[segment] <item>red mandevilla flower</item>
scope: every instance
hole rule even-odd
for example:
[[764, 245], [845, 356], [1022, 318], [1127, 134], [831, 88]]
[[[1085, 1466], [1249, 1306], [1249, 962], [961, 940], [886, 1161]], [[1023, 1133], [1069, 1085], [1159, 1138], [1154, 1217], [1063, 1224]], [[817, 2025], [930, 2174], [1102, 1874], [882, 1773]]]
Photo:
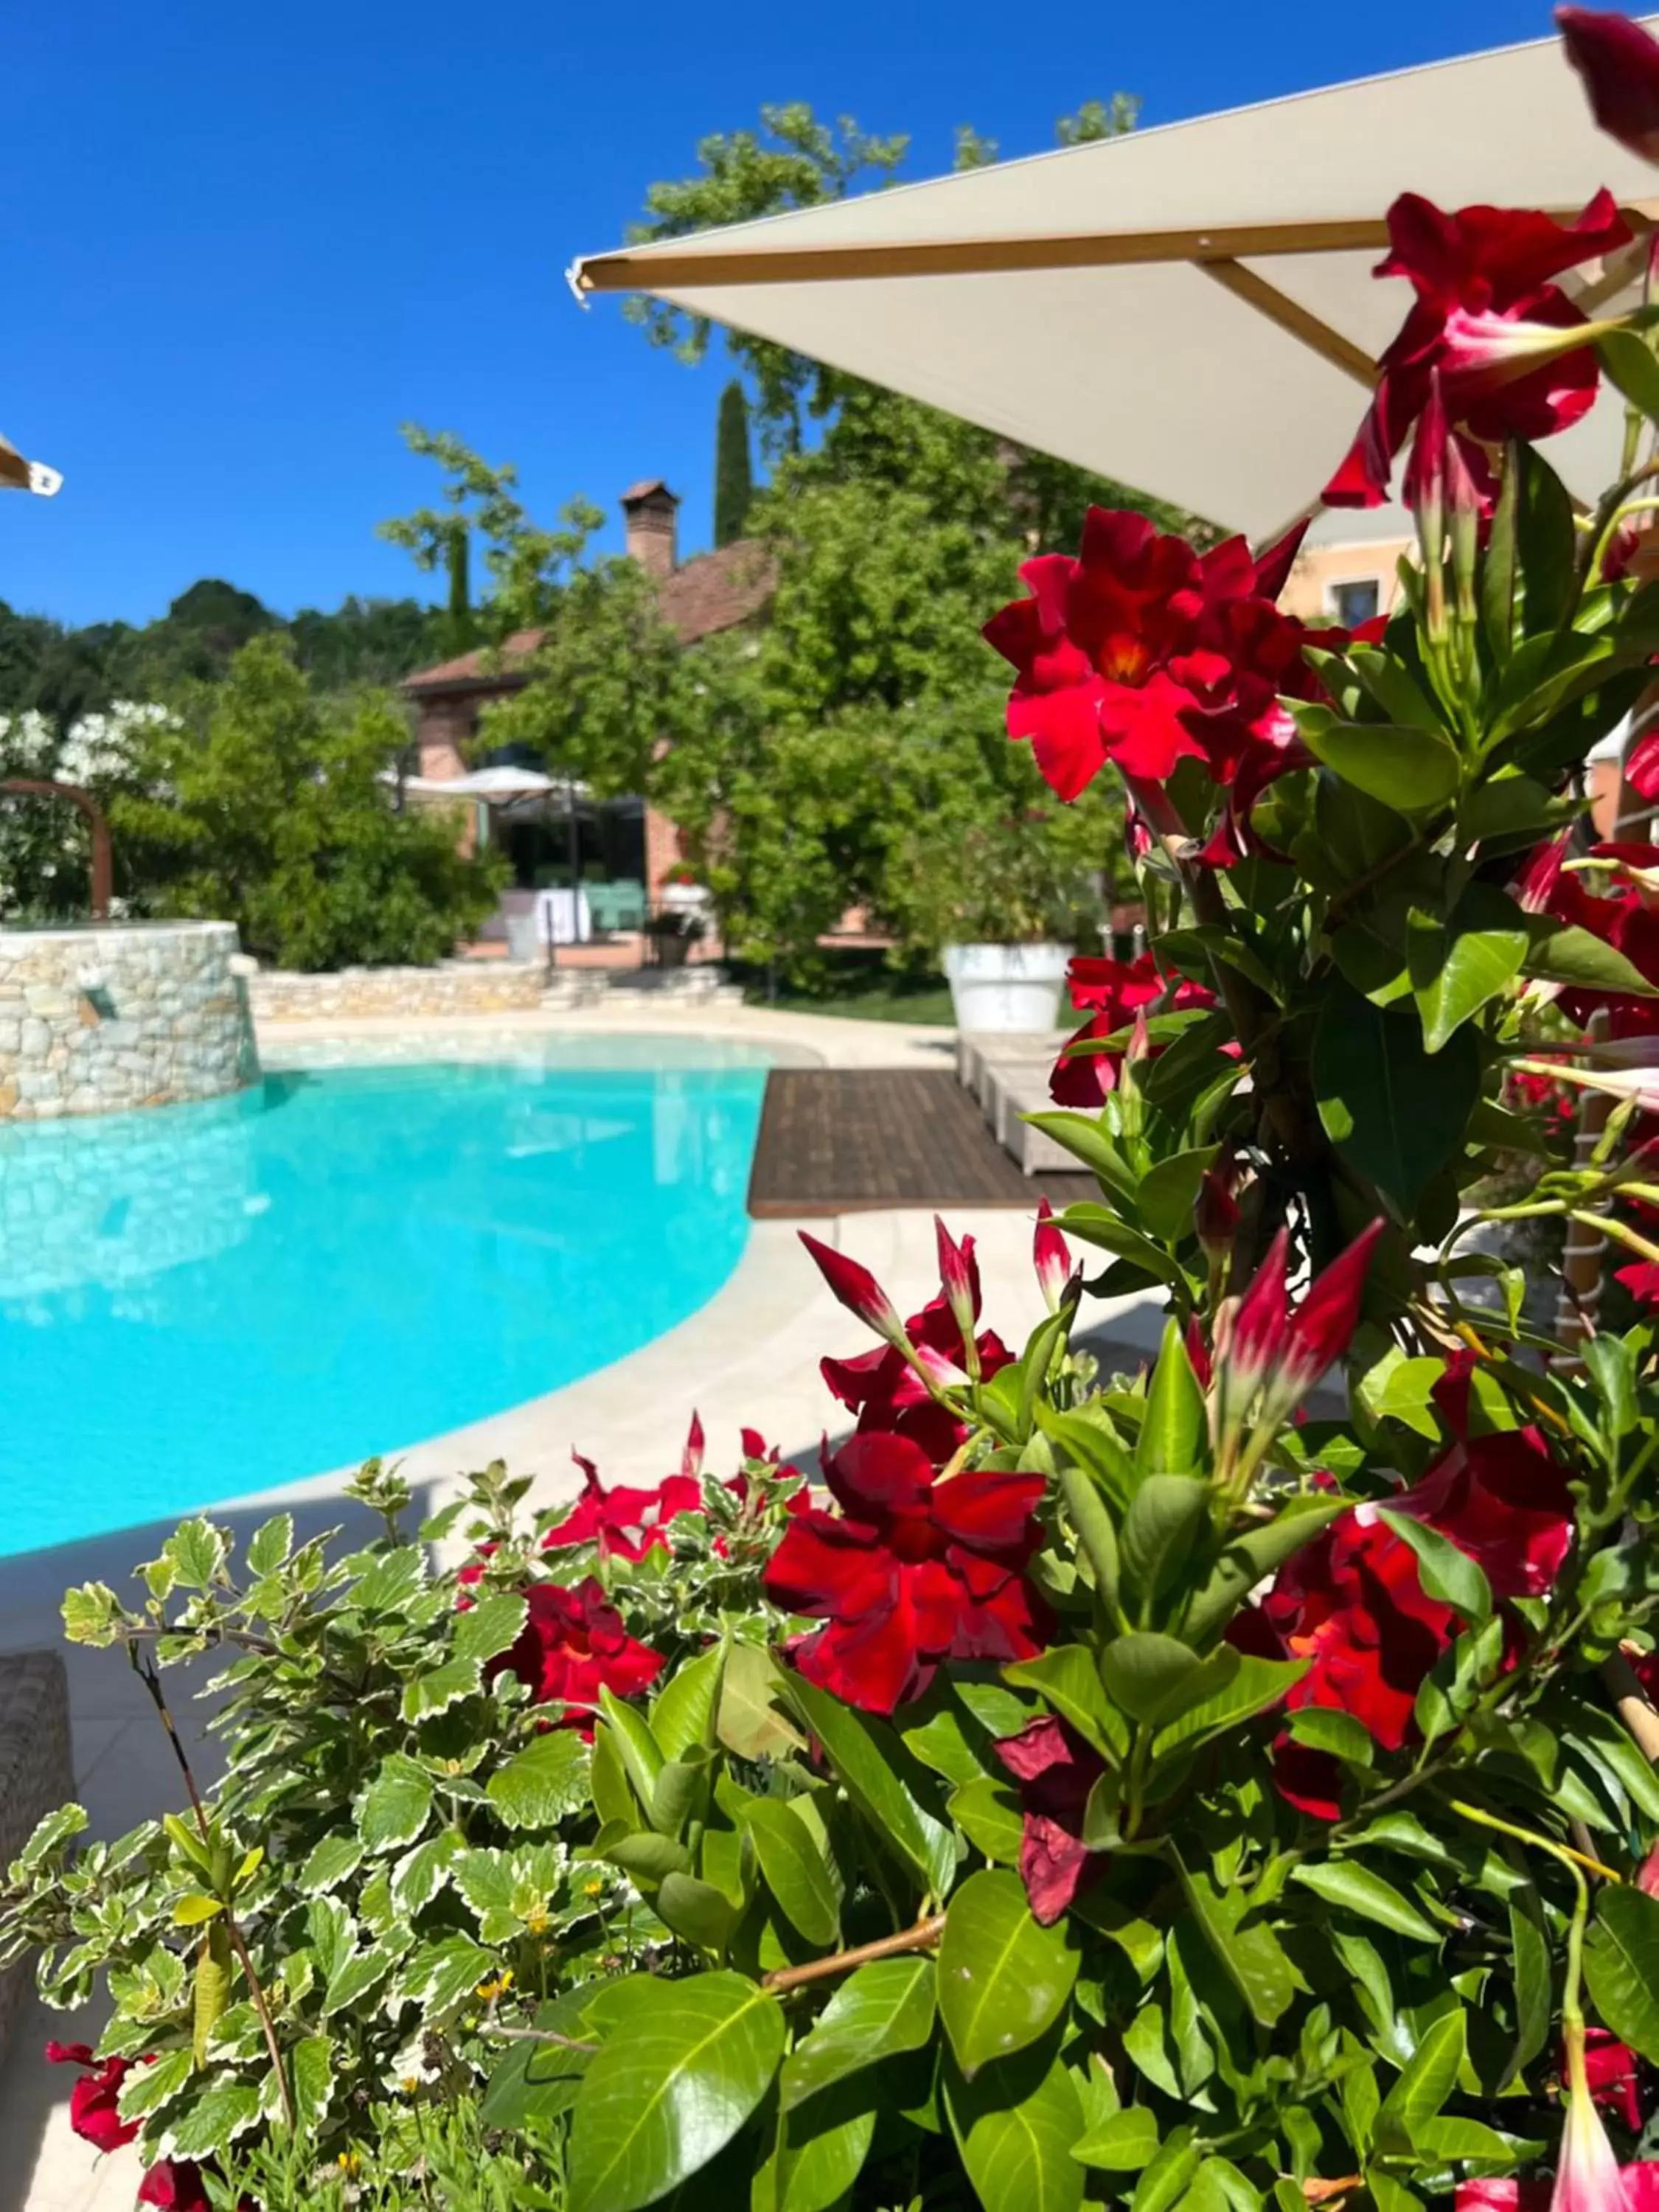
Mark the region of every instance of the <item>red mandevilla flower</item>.
[[[1328, 505], [1376, 507], [1387, 497], [1394, 460], [1428, 400], [1433, 372], [1442, 369], [1447, 417], [1477, 440], [1498, 444], [1511, 437], [1531, 441], [1568, 428], [1590, 410], [1598, 388], [1599, 368], [1593, 345], [1582, 343], [1528, 370], [1507, 362], [1517, 372], [1494, 381], [1491, 375], [1492, 319], [1582, 331], [1588, 319], [1551, 279], [1629, 242], [1629, 232], [1610, 194], [1603, 191], [1570, 226], [1539, 211], [1473, 206], [1449, 214], [1414, 193], [1402, 194], [1388, 211], [1392, 250], [1374, 273], [1407, 278], [1418, 296], [1400, 333], [1381, 357], [1376, 397], [1349, 453], [1323, 493]], [[1473, 341], [1462, 317], [1474, 317], [1481, 338], [1478, 363], [1468, 357]]]
[[1659, 45], [1643, 27], [1623, 15], [1569, 6], [1558, 8], [1555, 15], [1568, 59], [1582, 76], [1596, 125], [1638, 157], [1659, 164]]
[[1091, 1789], [1106, 1770], [1103, 1760], [1066, 1722], [1045, 1716], [1031, 1722], [1018, 1735], [996, 1741], [993, 1747], [1003, 1765], [1018, 1783], [1023, 1821], [1018, 1869], [1035, 1919], [1047, 1926], [1060, 1919], [1079, 1893], [1105, 1869], [1106, 1855], [1091, 1850], [1081, 1839], [1083, 1819]]
[[[836, 1399], [856, 1413], [858, 1432], [889, 1431], [904, 1435], [919, 1443], [935, 1464], [944, 1464], [966, 1439], [968, 1427], [934, 1397], [917, 1370], [920, 1363], [939, 1381], [965, 1382], [968, 1355], [963, 1334], [943, 1294], [902, 1325], [910, 1356], [892, 1345], [843, 1360], [827, 1356], [820, 1364], [823, 1378]], [[1013, 1355], [994, 1332], [985, 1329], [974, 1338], [981, 1378], [987, 1381], [1012, 1362]], [[963, 1237], [959, 1249], [966, 1280], [969, 1314], [976, 1320], [981, 1306], [981, 1283], [973, 1237]]]
[[1152, 953], [1145, 952], [1128, 963], [1103, 957], [1077, 956], [1069, 963], [1066, 980], [1074, 1010], [1089, 1014], [1089, 1018], [1068, 1042], [1050, 1073], [1050, 1097], [1059, 1105], [1085, 1110], [1098, 1108], [1116, 1085], [1126, 1051], [1075, 1050], [1088, 1042], [1097, 1045], [1132, 1025], [1137, 1012], [1167, 995], [1170, 1010], [1214, 1005], [1214, 994], [1204, 986], [1185, 978], [1167, 977], [1158, 968]]
[[[600, 1556], [638, 1563], [653, 1549], [671, 1549], [667, 1525], [678, 1516], [700, 1512], [702, 1502], [701, 1480], [691, 1472], [668, 1477], [654, 1489], [603, 1486], [594, 1463], [580, 1454], [572, 1455], [583, 1474], [583, 1491], [575, 1505], [543, 1538], [543, 1550], [560, 1553], [589, 1543], [596, 1545]], [[702, 1435], [700, 1425], [694, 1427], [697, 1463], [701, 1464]], [[691, 1461], [691, 1445], [688, 1443], [687, 1464]]]
[[1659, 2212], [1659, 2161], [1636, 2161], [1621, 2168], [1599, 2114], [1585, 2060], [1583, 2027], [1569, 2023], [1565, 2033], [1568, 2083], [1562, 2138], [1553, 2180], [1480, 2179], [1461, 2184], [1455, 2193], [1455, 2212]]
[[1051, 1629], [1047, 1607], [1023, 1571], [1040, 1538], [1033, 1514], [1044, 1486], [1042, 1476], [975, 1471], [939, 1480], [925, 1451], [905, 1436], [873, 1433], [855, 1436], [823, 1462], [827, 1485], [842, 1510], [839, 1516], [812, 1506], [792, 1521], [764, 1574], [764, 1587], [774, 1603], [826, 1624], [787, 1646], [792, 1662], [808, 1680], [863, 1710], [887, 1715], [924, 1692], [943, 1659], [1008, 1661], [1036, 1655]]
[[135, 2061], [117, 2055], [99, 2061], [89, 2045], [83, 2043], [64, 2044], [52, 2039], [45, 2045], [45, 2057], [52, 2064], [70, 2064], [85, 2069], [70, 2090], [70, 2112], [72, 2131], [102, 2153], [110, 2153], [135, 2140], [140, 2132], [141, 2123], [123, 2121], [118, 2112], [118, 2099], [123, 2083]]
[[210, 2212], [210, 2201], [204, 2181], [202, 2167], [194, 2161], [161, 2159], [148, 2168], [137, 2193], [137, 2203], [156, 2208], [156, 2212]]
[[509, 1650], [488, 1663], [487, 1680], [509, 1671], [527, 1686], [532, 1704], [557, 1704], [569, 1708], [558, 1724], [578, 1728], [585, 1737], [592, 1737], [592, 1717], [602, 1687], [622, 1698], [640, 1694], [653, 1681], [663, 1664], [662, 1656], [629, 1635], [598, 1580], [591, 1576], [572, 1589], [550, 1582], [535, 1583], [524, 1593], [529, 1610], [525, 1627]]

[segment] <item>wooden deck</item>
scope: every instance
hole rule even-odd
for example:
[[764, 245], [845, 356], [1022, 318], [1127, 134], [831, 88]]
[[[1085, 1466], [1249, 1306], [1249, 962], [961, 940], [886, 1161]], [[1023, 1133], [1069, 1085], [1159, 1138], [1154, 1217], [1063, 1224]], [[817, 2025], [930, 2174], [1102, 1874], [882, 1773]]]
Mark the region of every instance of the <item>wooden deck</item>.
[[773, 1070], [769, 1076], [750, 1184], [748, 1210], [752, 1218], [799, 1218], [901, 1207], [1034, 1207], [1045, 1192], [1058, 1207], [1094, 1190], [1086, 1174], [1025, 1176], [995, 1142], [975, 1103], [948, 1070]]

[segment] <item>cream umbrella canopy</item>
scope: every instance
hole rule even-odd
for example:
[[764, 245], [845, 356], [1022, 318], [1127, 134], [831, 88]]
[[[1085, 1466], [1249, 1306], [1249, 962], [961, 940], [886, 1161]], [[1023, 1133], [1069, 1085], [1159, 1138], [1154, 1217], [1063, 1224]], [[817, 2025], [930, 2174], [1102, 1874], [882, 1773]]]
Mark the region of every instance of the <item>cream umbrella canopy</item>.
[[[1659, 174], [1599, 131], [1559, 43], [1550, 40], [1473, 56], [690, 236], [585, 258], [569, 273], [578, 296], [637, 290], [946, 410], [988, 428], [1263, 538], [1310, 506], [1352, 440], [1376, 358], [1405, 319], [1408, 287], [1372, 281], [1390, 202], [1408, 189], [1449, 208], [1481, 202], [1574, 214], [1603, 185], [1639, 222], [1659, 216]], [[1614, 471], [1621, 413], [1616, 395], [1546, 450], [1576, 492], [1590, 498]], [[1604, 271], [1593, 265], [1563, 280], [1595, 305], [1620, 299], [1635, 282], [1641, 242]]]

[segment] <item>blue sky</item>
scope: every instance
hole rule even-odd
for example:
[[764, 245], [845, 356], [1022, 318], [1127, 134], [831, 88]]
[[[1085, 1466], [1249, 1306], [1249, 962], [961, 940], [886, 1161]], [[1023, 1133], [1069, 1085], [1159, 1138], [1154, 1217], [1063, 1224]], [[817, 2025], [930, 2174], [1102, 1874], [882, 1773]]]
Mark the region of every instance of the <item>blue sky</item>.
[[0, 157], [6, 341], [0, 353], [0, 430], [67, 478], [57, 501], [0, 501], [0, 599], [70, 621], [149, 620], [199, 575], [222, 575], [283, 611], [419, 586], [407, 557], [374, 538], [374, 522], [428, 499], [436, 476], [401, 447], [402, 419], [455, 429], [492, 460], [517, 462], [527, 504], [541, 518], [579, 490], [607, 507], [631, 478], [663, 474], [684, 495], [682, 546], [707, 543], [719, 356], [694, 373], [623, 322], [614, 301], [578, 312], [561, 275], [573, 256], [618, 242], [652, 179], [690, 173], [698, 137], [751, 121], [761, 102], [802, 99], [877, 131], [912, 133], [911, 177], [948, 168], [955, 126], [970, 122], [1012, 156], [1050, 145], [1055, 115], [1119, 88], [1139, 94], [1155, 123], [1547, 32], [1545, 0], [1398, 0], [1388, 9], [1226, 4], [1022, 10], [994, 0], [843, 0], [805, 12], [731, 0], [712, 6], [507, 0], [290, 0], [280, 9], [225, 7], [221, 0], [70, 0], [12, 10], [4, 37], [10, 94]]

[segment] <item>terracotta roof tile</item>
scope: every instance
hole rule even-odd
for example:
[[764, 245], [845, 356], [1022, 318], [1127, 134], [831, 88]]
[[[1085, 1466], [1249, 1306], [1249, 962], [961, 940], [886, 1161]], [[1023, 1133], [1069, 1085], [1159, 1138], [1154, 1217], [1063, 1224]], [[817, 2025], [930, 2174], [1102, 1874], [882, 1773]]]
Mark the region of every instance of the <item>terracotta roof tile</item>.
[[[660, 611], [684, 645], [742, 624], [762, 611], [775, 588], [775, 569], [759, 540], [745, 539], [695, 558], [665, 579], [660, 588]], [[524, 665], [540, 644], [544, 631], [531, 628], [510, 634], [494, 657], [482, 648], [415, 672], [404, 680], [400, 689], [412, 695], [474, 689], [493, 691], [515, 689], [525, 681]]]
[[680, 503], [678, 495], [672, 494], [664, 479], [650, 479], [640, 481], [629, 486], [621, 495], [621, 502], [623, 506], [660, 494], [665, 494], [677, 506]]

